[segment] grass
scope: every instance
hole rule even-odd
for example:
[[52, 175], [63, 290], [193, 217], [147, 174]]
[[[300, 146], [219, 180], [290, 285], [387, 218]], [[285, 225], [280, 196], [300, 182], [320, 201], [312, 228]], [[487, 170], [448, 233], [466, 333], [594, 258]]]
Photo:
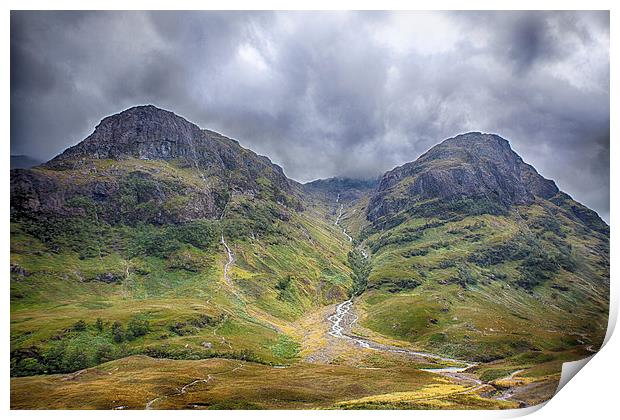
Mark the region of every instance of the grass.
[[[319, 207], [301, 213], [293, 213], [288, 223], [277, 221], [259, 236], [253, 235], [237, 239], [226, 238], [236, 257], [230, 272], [233, 288], [222, 278], [226, 255], [212, 229], [218, 229], [217, 222], [202, 223], [188, 229], [173, 225], [163, 228], [127, 225], [106, 229], [101, 240], [88, 237], [101, 246], [94, 255], [82, 255], [74, 236], [45, 243], [18, 222], [12, 223], [11, 262], [14, 269], [11, 284], [11, 343], [13, 375], [62, 371], [92, 366], [102, 360], [89, 353], [89, 346], [95, 350], [106, 347], [106, 357], [120, 357], [135, 353], [158, 354], [174, 357], [197, 358], [242, 351], [265, 363], [287, 364], [296, 359], [300, 347], [292, 339], [278, 332], [309, 311], [344, 298], [351, 284], [345, 238], [334, 234], [338, 230], [324, 219], [323, 209]], [[110, 327], [116, 321], [124, 327], [136, 316], [148, 318], [150, 329], [144, 337], [120, 343], [111, 339]], [[79, 363], [55, 367], [50, 354], [60, 346], [64, 349], [81, 348], [84, 356]], [[190, 183], [183, 169], [144, 163], [142, 168], [156, 177], [163, 176]], [[224, 317], [224, 321], [215, 327], [174, 329], [174, 325], [184, 325], [199, 316]], [[233, 198], [227, 210], [227, 220], [246, 220], [245, 198]], [[68, 332], [79, 319], [89, 326], [88, 331], [76, 335]], [[153, 247], [154, 236], [175, 245], [170, 253], [165, 253], [166, 246]], [[105, 333], [94, 331], [93, 326], [99, 318], [107, 325]], [[98, 162], [108, 170], [113, 162]], [[285, 289], [277, 286], [288, 278]], [[208, 235], [201, 235], [199, 230], [205, 228]], [[87, 218], [77, 223], [89, 224]], [[131, 245], [137, 238], [139, 246]]]
[[[577, 234], [581, 228], [568, 218], [559, 230], [555, 224], [540, 221], [546, 211], [542, 204], [519, 209], [519, 214], [469, 216], [456, 221], [443, 222], [424, 219], [410, 219], [389, 230], [371, 234], [366, 241], [375, 245], [369, 282], [369, 291], [363, 295], [359, 303], [364, 312], [361, 322], [363, 326], [394, 339], [409, 341], [419, 347], [453, 356], [488, 362], [534, 351], [560, 352], [600, 342], [605, 333], [608, 302], [608, 283], [605, 270], [599, 278], [591, 269], [601, 264], [589, 249], [606, 245], [597, 233], [587, 236]], [[488, 266], [470, 262], [467, 257], [482, 249], [498, 249], [523, 231], [536, 239], [553, 258], [559, 258], [561, 246], [572, 250], [569, 257], [577, 262], [573, 272], [560, 268], [542, 285], [529, 290], [519, 286], [516, 281], [522, 276], [521, 259], [504, 261]], [[402, 279], [415, 281], [415, 287], [408, 289], [407, 283]]]
[[504, 409], [517, 408], [518, 404], [514, 402], [494, 400], [483, 397], [476, 393], [476, 387], [459, 385], [448, 383], [432, 384], [415, 391], [400, 392], [376, 395], [340, 402], [335, 407], [343, 409], [422, 409], [426, 410], [433, 409]]
[[[245, 362], [221, 359], [202, 360], [198, 361], [155, 359], [143, 356], [134, 356], [113, 361], [77, 374], [38, 376], [11, 379], [11, 409], [31, 408], [110, 409], [121, 406], [131, 409], [143, 409], [148, 401], [161, 396], [169, 395], [153, 408], [279, 408], [330, 408], [340, 401], [350, 398], [360, 398], [378, 393], [403, 392], [423, 387], [434, 379], [431, 374], [408, 368], [373, 370], [359, 369], [343, 366], [326, 366], [301, 364], [282, 369]], [[209, 383], [201, 383], [189, 389], [187, 393], [178, 395], [178, 389], [194, 380], [206, 378], [210, 375], [214, 378]]]

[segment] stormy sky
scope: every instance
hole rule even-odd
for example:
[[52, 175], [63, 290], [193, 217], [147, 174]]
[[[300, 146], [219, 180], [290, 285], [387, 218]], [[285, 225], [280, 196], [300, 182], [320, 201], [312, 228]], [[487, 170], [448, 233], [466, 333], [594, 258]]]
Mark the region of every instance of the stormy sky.
[[545, 176], [556, 181], [559, 187], [609, 220], [609, 13], [603, 12], [81, 12], [11, 12], [11, 152], [46, 160], [86, 137], [103, 117], [135, 105], [150, 103], [175, 112], [202, 127], [220, 131], [282, 166], [288, 176], [301, 182], [331, 176], [374, 177], [395, 166], [413, 160], [440, 140], [468, 131], [494, 132], [509, 140], [515, 150]]

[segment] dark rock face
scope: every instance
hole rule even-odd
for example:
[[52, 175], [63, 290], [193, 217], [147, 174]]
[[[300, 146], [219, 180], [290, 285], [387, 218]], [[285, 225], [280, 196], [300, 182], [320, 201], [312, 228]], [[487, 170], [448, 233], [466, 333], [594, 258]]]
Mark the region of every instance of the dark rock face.
[[[135, 107], [103, 119], [90, 136], [40, 167], [29, 170], [11, 170], [11, 210], [13, 214], [27, 215], [85, 216], [87, 212], [83, 205], [74, 205], [75, 201], [86, 199], [97, 205], [97, 216], [111, 223], [123, 222], [180, 223], [202, 218], [215, 218], [220, 215], [228, 197], [234, 191], [252, 196], [269, 186], [276, 201], [287, 204], [287, 196], [299, 193], [299, 186], [285, 176], [281, 168], [268, 159], [240, 146], [238, 142], [211, 131], [204, 130], [171, 112], [150, 105]], [[182, 173], [171, 177], [158, 175], [167, 165], [192, 172], [193, 178], [184, 179]], [[154, 161], [157, 165], [143, 164], [138, 161]]]
[[46, 166], [51, 167], [62, 166], [67, 163], [83, 157], [101, 159], [113, 159], [134, 158], [150, 160], [166, 160], [178, 158], [185, 158], [192, 161], [198, 161], [222, 164], [213, 150], [206, 150], [202, 146], [207, 146], [207, 141], [200, 128], [171, 112], [159, 109], [151, 105], [135, 107], [103, 119], [92, 134], [79, 144], [70, 148], [49, 162]]
[[18, 169], [20, 170], [11, 170], [11, 213], [18, 212], [29, 214], [32, 213], [52, 211], [50, 212], [59, 211], [65, 201], [66, 192], [60, 188], [56, 179], [44, 175], [39, 172]]
[[510, 147], [508, 141], [494, 134], [469, 133], [449, 139], [434, 147], [415, 161], [404, 165], [386, 173], [381, 180], [376, 192], [371, 199], [368, 211], [369, 220], [374, 221], [380, 217], [396, 213], [411, 207], [420, 202], [432, 199], [450, 200], [469, 199], [484, 199], [506, 208], [516, 205], [532, 203], [537, 197], [549, 199], [559, 192], [555, 183], [540, 176], [533, 167], [525, 163]]
[[94, 281], [96, 281], [110, 284], [113, 283], [118, 283], [122, 282], [123, 276], [115, 273], [107, 272], [106, 273], [102, 273], [95, 276]]
[[[150, 105], [134, 107], [115, 115], [103, 119], [92, 134], [83, 141], [67, 150], [44, 165], [51, 169], [75, 169], [91, 159], [111, 159], [115, 160], [130, 159], [174, 161], [186, 167], [195, 168], [204, 177], [213, 176], [228, 177], [227, 171], [239, 171], [238, 175], [234, 177], [233, 182], [242, 179], [254, 181], [261, 176], [268, 178], [280, 188], [290, 189], [290, 183], [280, 167], [274, 164], [268, 159], [240, 146], [238, 142], [213, 131], [204, 130], [173, 113]], [[248, 183], [242, 183], [241, 187], [249, 187]]]

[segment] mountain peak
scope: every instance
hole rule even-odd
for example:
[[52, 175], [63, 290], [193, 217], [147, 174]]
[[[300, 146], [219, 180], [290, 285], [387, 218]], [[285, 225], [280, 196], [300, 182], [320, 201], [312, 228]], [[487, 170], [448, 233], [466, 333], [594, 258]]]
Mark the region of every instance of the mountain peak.
[[518, 154], [512, 150], [508, 141], [497, 135], [477, 132], [470, 132], [445, 140], [432, 148], [416, 160], [396, 168], [384, 175], [369, 208], [369, 216], [371, 220], [412, 207], [427, 200], [441, 199], [447, 202], [466, 199], [485, 200], [501, 208], [532, 203], [536, 197], [547, 199], [555, 195], [559, 190], [553, 181], [545, 179], [530, 165], [526, 164]]
[[522, 162], [522, 158], [511, 149], [509, 141], [497, 135], [477, 132], [468, 132], [470, 133], [461, 134], [443, 141], [430, 149], [416, 161], [435, 160], [449, 158], [456, 158], [468, 161], [473, 161], [481, 159], [504, 160], [512, 160]]
[[172, 159], [182, 157], [196, 158], [196, 146], [205, 141], [205, 136], [198, 126], [171, 112], [156, 107], [152, 105], [142, 105], [133, 107], [105, 118], [97, 125], [94, 132], [82, 142], [68, 149], [50, 162], [52, 166], [75, 158], [88, 157], [100, 159], [110, 159], [133, 158], [150, 160], [157, 159]]

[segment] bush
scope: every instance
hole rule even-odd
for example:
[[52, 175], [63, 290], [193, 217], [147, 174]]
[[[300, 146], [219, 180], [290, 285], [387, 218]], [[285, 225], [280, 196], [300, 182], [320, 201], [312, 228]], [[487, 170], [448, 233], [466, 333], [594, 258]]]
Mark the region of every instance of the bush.
[[177, 240], [174, 236], [170, 234], [167, 228], [159, 228], [152, 225], [145, 224], [141, 224], [133, 228], [128, 228], [127, 231], [128, 240], [127, 253], [130, 258], [141, 256], [155, 256], [160, 258], [164, 258], [181, 248], [181, 242]]
[[529, 253], [532, 248], [536, 246], [532, 241], [519, 234], [518, 236], [508, 241], [503, 243], [485, 247], [479, 249], [468, 257], [468, 261], [476, 264], [482, 267], [487, 267], [505, 262], [519, 260], [525, 258]]
[[124, 341], [125, 339], [125, 332], [122, 325], [119, 321], [115, 321], [112, 325], [111, 329], [112, 335], [113, 338], [116, 343], [120, 343]]
[[534, 250], [524, 261], [520, 268], [521, 276], [517, 279], [516, 284], [521, 287], [527, 290], [531, 290], [545, 281], [551, 278], [553, 273], [557, 271], [559, 267], [557, 263], [552, 259], [550, 258], [548, 254], [541, 250]]
[[95, 323], [95, 327], [99, 332], [103, 332], [104, 328], [104, 324], [102, 319], [98, 317]]
[[128, 334], [130, 334], [132, 338], [140, 337], [146, 335], [150, 330], [149, 325], [149, 321], [145, 319], [137, 319], [135, 318], [130, 320], [128, 324], [127, 329]]
[[97, 222], [87, 217], [58, 217], [49, 215], [45, 217], [34, 217], [30, 215], [19, 216], [14, 221], [18, 223], [23, 232], [40, 240], [51, 252], [59, 252], [63, 250], [69, 250], [78, 253], [82, 259], [101, 255], [102, 249], [106, 248], [107, 244], [101, 244], [105, 239], [113, 236], [113, 229], [104, 222]]
[[390, 281], [392, 287], [388, 287], [387, 291], [391, 293], [395, 293], [407, 290], [412, 290], [420, 286], [422, 284], [418, 281], [413, 279], [398, 279]]
[[456, 262], [454, 260], [450, 260], [446, 259], [439, 262], [438, 267], [438, 268], [443, 269], [451, 268], [456, 266]]
[[72, 326], [71, 330], [79, 332], [84, 331], [87, 329], [87, 325], [85, 321], [83, 320], [79, 320]]
[[294, 278], [294, 276], [290, 275], [287, 276], [279, 279], [275, 286], [276, 290], [284, 291], [288, 289], [288, 288], [291, 284]]
[[252, 350], [244, 349], [238, 351], [222, 352], [218, 352], [210, 350], [197, 350], [190, 348], [181, 348], [177, 347], [173, 348], [161, 346], [162, 347], [149, 347], [136, 351], [136, 354], [143, 354], [155, 358], [161, 358], [181, 360], [196, 360], [212, 358], [223, 358], [240, 360], [262, 364], [266, 364], [268, 363], [256, 355]]
[[352, 293], [355, 296], [362, 294], [366, 290], [368, 283], [368, 279], [372, 267], [370, 261], [359, 251], [356, 249], [348, 252], [348, 261], [352, 271], [351, 275], [353, 284]]
[[45, 373], [46, 369], [44, 365], [41, 364], [37, 358], [31, 357], [25, 357], [20, 359], [16, 359], [12, 357], [11, 360], [11, 376], [28, 376]]
[[[95, 336], [88, 334], [80, 334], [76, 336], [67, 337], [60, 340], [54, 341], [50, 347], [42, 351], [38, 349], [36, 351], [36, 356], [38, 363], [43, 369], [42, 373], [67, 373], [87, 368], [120, 357], [121, 353], [111, 344], [108, 338], [99, 336]], [[12, 375], [21, 376], [24, 372], [14, 371]]]
[[208, 315], [203, 314], [195, 318], [190, 319], [186, 321], [177, 322], [169, 327], [170, 331], [175, 334], [181, 336], [195, 335], [199, 333], [200, 329], [208, 327], [215, 327], [222, 323], [225, 319], [225, 315], [221, 315], [217, 317], [212, 317]]
[[427, 255], [429, 251], [428, 250], [427, 248], [418, 248], [416, 249], [410, 250], [403, 253], [403, 256], [406, 258], [418, 256], [423, 256]]

